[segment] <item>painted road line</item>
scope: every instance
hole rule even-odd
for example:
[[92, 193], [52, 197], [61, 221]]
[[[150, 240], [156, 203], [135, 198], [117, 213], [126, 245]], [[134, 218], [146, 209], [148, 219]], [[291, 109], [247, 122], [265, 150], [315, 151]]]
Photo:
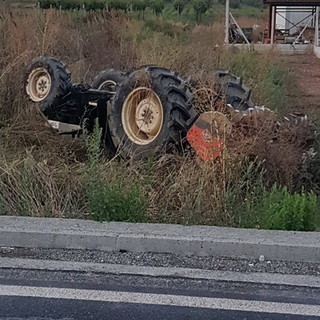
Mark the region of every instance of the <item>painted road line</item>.
[[36, 298], [59, 299], [94, 301], [102, 302], [125, 303], [156, 305], [213, 309], [236, 311], [241, 311], [263, 313], [286, 314], [290, 315], [311, 316], [320, 316], [320, 305], [311, 305], [273, 302], [215, 298], [201, 297], [194, 297], [179, 295], [169, 295], [131, 292], [115, 291], [89, 290], [62, 288], [24, 286], [18, 286], [0, 285], [0, 296], [11, 296]]
[[155, 277], [168, 277], [225, 281], [253, 283], [294, 286], [302, 287], [320, 288], [320, 276], [296, 275], [256, 272], [252, 273], [245, 273], [228, 271], [210, 270], [186, 268], [166, 267], [156, 267], [128, 265], [100, 263], [64, 261], [56, 260], [27, 259], [17, 258], [0, 258], [0, 268], [9, 269], [43, 270], [54, 271], [89, 272], [123, 275], [137, 275]]

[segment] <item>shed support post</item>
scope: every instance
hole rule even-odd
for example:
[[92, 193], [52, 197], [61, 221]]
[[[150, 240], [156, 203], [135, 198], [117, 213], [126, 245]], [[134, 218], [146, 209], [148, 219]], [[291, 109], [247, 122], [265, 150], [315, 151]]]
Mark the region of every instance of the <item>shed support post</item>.
[[268, 39], [271, 39], [271, 34], [272, 18], [272, 7], [273, 6], [269, 5], [268, 10], [269, 14], [268, 19]]
[[318, 47], [319, 47], [319, 6], [316, 6], [315, 21], [315, 46]]
[[276, 6], [272, 6], [271, 15], [271, 41], [270, 39], [271, 44], [274, 44], [275, 26], [275, 22], [276, 12]]
[[229, 45], [229, 32], [230, 18], [230, 14], [229, 16], [230, 10], [230, 0], [226, 0], [225, 17], [225, 44], [228, 45]]

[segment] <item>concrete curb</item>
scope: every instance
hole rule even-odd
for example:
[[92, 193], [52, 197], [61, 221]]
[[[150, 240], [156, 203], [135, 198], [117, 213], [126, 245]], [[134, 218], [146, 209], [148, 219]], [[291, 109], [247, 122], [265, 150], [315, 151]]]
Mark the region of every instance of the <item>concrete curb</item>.
[[167, 253], [188, 255], [192, 254], [206, 256], [224, 256], [234, 258], [250, 258], [257, 259], [261, 254], [268, 260], [278, 260], [302, 262], [320, 262], [320, 232], [293, 232], [226, 228], [203, 226], [190, 226], [155, 224], [107, 223], [99, 223], [91, 221], [43, 218], [0, 216], [0, 246], [75, 249], [87, 249], [107, 251], [121, 251]]
[[40, 270], [51, 271], [88, 272], [121, 275], [134, 275], [154, 277], [168, 277], [194, 279], [203, 280], [226, 281], [245, 283], [267, 284], [276, 285], [282, 285], [299, 287], [320, 288], [320, 277], [303, 275], [294, 275], [270, 273], [261, 273], [257, 272], [251, 273], [247, 273], [199, 269], [181, 268], [156, 267], [129, 265], [82, 262], [76, 262], [56, 260], [23, 259], [19, 258], [0, 258], [0, 269]]

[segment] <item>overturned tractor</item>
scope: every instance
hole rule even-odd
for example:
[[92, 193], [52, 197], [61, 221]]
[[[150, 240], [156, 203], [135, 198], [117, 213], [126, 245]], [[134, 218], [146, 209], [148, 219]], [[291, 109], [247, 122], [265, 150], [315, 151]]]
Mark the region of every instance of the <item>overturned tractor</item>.
[[305, 144], [313, 135], [305, 115], [291, 114], [287, 117], [280, 117], [268, 108], [255, 106], [251, 99], [251, 90], [243, 85], [242, 79], [222, 70], [217, 70], [210, 75], [210, 85], [203, 86], [199, 81], [184, 80], [176, 73], [158, 66], [145, 66], [128, 73], [112, 70], [104, 70], [95, 77], [91, 85], [71, 83], [70, 73], [62, 62], [52, 57], [38, 57], [32, 61], [27, 68], [25, 86], [27, 95], [32, 102], [39, 104], [40, 110], [47, 119], [51, 126], [61, 133], [76, 133], [85, 130], [91, 132], [97, 120], [102, 131], [103, 141], [109, 151], [125, 158], [143, 158], [153, 153], [184, 149], [188, 142], [203, 160], [211, 160], [221, 156], [224, 146], [237, 150], [237, 141], [247, 139], [249, 145], [262, 128], [266, 129], [269, 136], [268, 143], [276, 143], [280, 136], [291, 134], [290, 139], [294, 139], [291, 129], [298, 126]]

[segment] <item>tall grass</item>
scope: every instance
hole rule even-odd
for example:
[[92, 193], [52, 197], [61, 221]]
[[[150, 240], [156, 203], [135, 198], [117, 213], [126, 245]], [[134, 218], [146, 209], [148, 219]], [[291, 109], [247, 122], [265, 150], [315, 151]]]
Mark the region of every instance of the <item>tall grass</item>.
[[45, 160], [37, 162], [31, 153], [27, 152], [25, 156], [12, 162], [9, 162], [3, 158], [0, 167], [0, 196], [1, 210], [2, 214], [43, 217], [84, 217], [84, 213], [83, 188], [76, 182], [79, 177], [77, 177], [75, 168], [64, 166], [49, 167]]
[[[288, 195], [304, 178], [297, 174], [303, 165], [299, 147], [295, 142], [269, 144], [270, 135], [261, 131], [249, 139], [237, 139], [238, 151], [226, 150], [222, 158], [214, 162], [202, 162], [189, 150], [185, 154], [165, 155], [143, 162], [128, 162], [117, 159], [107, 159], [100, 151], [100, 132], [97, 127], [92, 136], [85, 139], [59, 136], [48, 127], [33, 105], [28, 103], [23, 93], [24, 66], [34, 57], [41, 54], [51, 54], [65, 61], [71, 70], [75, 82], [91, 82], [92, 77], [100, 70], [111, 67], [123, 70], [130, 70], [142, 64], [156, 64], [168, 67], [185, 76], [205, 77], [211, 75], [214, 67], [223, 67], [245, 77], [246, 82], [254, 88], [254, 99], [259, 104], [267, 104], [276, 109], [281, 108], [287, 80], [277, 69], [277, 58], [268, 54], [262, 55], [255, 52], [226, 51], [221, 47], [223, 26], [219, 24], [191, 28], [173, 23], [162, 24], [161, 18], [155, 22], [163, 28], [155, 28], [153, 24], [130, 20], [122, 13], [112, 14], [104, 12], [87, 13], [30, 10], [10, 12], [0, 5], [0, 49], [1, 53], [0, 59], [0, 214], [86, 218], [111, 221], [154, 222], [251, 227], [271, 227], [260, 223], [264, 216], [258, 215], [256, 208], [266, 199], [271, 199], [268, 189], [276, 182], [280, 185], [288, 185]], [[289, 132], [283, 141], [293, 140], [293, 132]], [[314, 202], [314, 198], [306, 196], [304, 202]]]
[[264, 105], [274, 110], [279, 112], [283, 111], [286, 107], [288, 92], [288, 88], [286, 84], [290, 81], [288, 73], [285, 68], [279, 62], [279, 57], [275, 56], [274, 52], [259, 53], [255, 51], [247, 49], [243, 50], [230, 50], [222, 56], [220, 64], [231, 71], [235, 74], [243, 77], [245, 84], [253, 89], [253, 100], [258, 105]]

